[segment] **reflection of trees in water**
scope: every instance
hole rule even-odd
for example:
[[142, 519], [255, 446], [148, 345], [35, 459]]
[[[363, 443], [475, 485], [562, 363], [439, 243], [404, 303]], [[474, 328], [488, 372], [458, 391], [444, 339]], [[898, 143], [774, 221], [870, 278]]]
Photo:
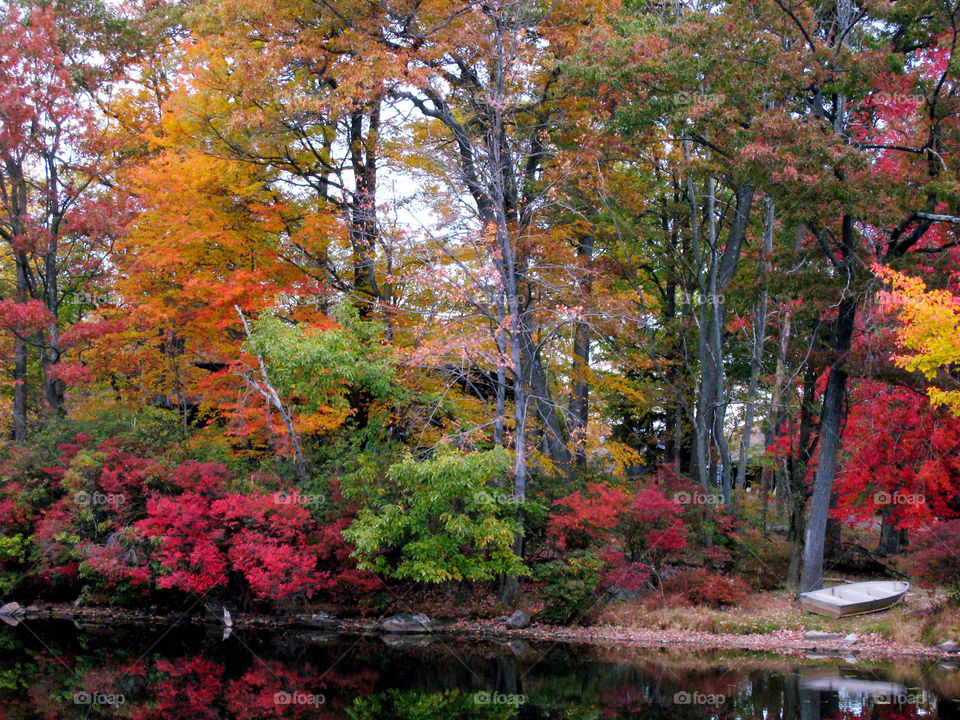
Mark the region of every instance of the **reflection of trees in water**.
[[[800, 675], [810, 678], [810, 668], [792, 669], [781, 659], [770, 659], [776, 669], [763, 669], [758, 658], [692, 658], [692, 667], [685, 667], [673, 656], [651, 651], [642, 662], [627, 651], [630, 662], [615, 662], [612, 650], [600, 661], [585, 648], [550, 646], [451, 645], [449, 640], [436, 640], [427, 647], [390, 648], [376, 640], [354, 643], [346, 638], [309, 641], [291, 636], [247, 636], [222, 643], [205, 638], [202, 631], [175, 631], [157, 647], [150, 646], [161, 632], [126, 635], [114, 630], [97, 634], [58, 633], [39, 642], [20, 630], [0, 636], [0, 689], [3, 718], [121, 717], [136, 720], [194, 720], [276, 718], [439, 720], [637, 718], [644, 720], [698, 718], [778, 718], [784, 720], [901, 720], [925, 716], [913, 706], [881, 705], [865, 698], [856, 703], [848, 693], [805, 687]], [[125, 703], [117, 707], [86, 707], [73, 704], [73, 693], [80, 691], [123, 694]], [[854, 674], [860, 682], [888, 679], [889, 673], [820, 667], [814, 674], [827, 682]], [[897, 681], [912, 686], [920, 676], [927, 687], [950, 682], [927, 669], [908, 680], [902, 667]], [[677, 693], [726, 696], [719, 705], [676, 702]], [[944, 700], [933, 717], [960, 720], [956, 703]], [[277, 694], [285, 694], [289, 701], [277, 703]]]
[[[293, 664], [275, 659], [262, 661], [249, 657], [238, 661], [238, 654], [214, 661], [200, 654], [162, 657], [155, 654], [133, 659], [92, 650], [89, 654], [19, 647], [17, 661], [6, 657], [0, 664], [0, 683], [4, 698], [4, 720], [42, 716], [51, 720], [79, 717], [120, 717], [135, 720], [215, 720], [222, 717], [249, 720], [264, 718], [310, 718], [318, 720], [339, 717], [337, 707], [353, 701], [356, 697], [370, 694], [379, 676], [367, 669], [343, 673], [306, 663]], [[78, 692], [87, 704], [76, 703]]]

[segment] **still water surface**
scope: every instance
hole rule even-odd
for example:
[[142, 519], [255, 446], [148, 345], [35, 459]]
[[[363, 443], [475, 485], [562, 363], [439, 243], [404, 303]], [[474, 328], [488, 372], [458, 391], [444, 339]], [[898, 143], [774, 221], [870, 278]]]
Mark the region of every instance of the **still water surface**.
[[262, 633], [236, 631], [224, 641], [221, 628], [124, 628], [31, 622], [0, 630], [0, 718], [103, 718], [214, 720], [220, 718], [306, 718], [366, 720], [586, 719], [617, 718], [782, 718], [786, 720], [939, 718], [960, 720], [960, 672], [948, 665], [905, 661], [879, 663], [850, 659], [700, 652], [690, 649], [648, 650], [514, 642], [470, 644], [441, 637], [423, 639], [338, 636], [306, 632]]

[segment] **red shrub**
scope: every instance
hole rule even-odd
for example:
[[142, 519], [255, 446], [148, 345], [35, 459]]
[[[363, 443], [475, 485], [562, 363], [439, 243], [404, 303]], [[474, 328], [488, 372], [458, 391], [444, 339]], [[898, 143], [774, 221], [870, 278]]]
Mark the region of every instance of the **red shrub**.
[[620, 487], [596, 483], [588, 485], [588, 492], [578, 491], [555, 502], [560, 512], [552, 517], [548, 526], [548, 533], [560, 549], [582, 549], [593, 543], [622, 548], [631, 562], [645, 563], [656, 567], [687, 547], [687, 531], [681, 516], [682, 507], [658, 489], [642, 487], [632, 496]]
[[560, 512], [552, 517], [548, 526], [548, 532], [554, 539], [559, 549], [585, 548], [591, 541], [612, 542], [611, 531], [619, 525], [630, 503], [630, 497], [622, 488], [600, 483], [590, 483], [586, 491], [578, 491], [555, 501], [555, 505]]
[[368, 571], [358, 569], [354, 560], [351, 556], [353, 549], [342, 537], [342, 531], [351, 524], [350, 518], [340, 518], [320, 527], [318, 549], [320, 566], [323, 570], [319, 584], [319, 589], [331, 596], [334, 600], [363, 598], [374, 592], [384, 590], [384, 584], [378, 576]]
[[697, 568], [684, 571], [664, 581], [664, 592], [669, 593], [677, 593], [683, 595], [690, 603], [708, 605], [716, 607], [735, 605], [743, 601], [748, 595], [750, 591], [748, 584], [739, 579], [711, 572], [703, 568]]
[[[59, 461], [51, 468], [15, 452], [2, 464], [5, 471], [37, 465], [33, 472], [16, 472], [23, 482], [9, 482], [0, 489], [0, 529], [27, 535], [40, 559], [34, 574], [69, 591], [85, 580], [110, 588], [171, 589], [202, 594], [215, 590], [260, 600], [287, 598], [297, 593], [310, 598], [320, 589], [332, 595], [356, 597], [383, 588], [377, 576], [358, 570], [340, 533], [350, 520], [340, 517], [325, 527], [317, 523], [305, 505], [288, 501], [292, 488], [282, 487], [277, 479], [258, 474], [246, 479], [243, 488], [256, 488], [243, 494], [235, 491], [242, 486], [225, 466], [215, 463], [187, 462], [172, 468], [131, 451], [130, 446], [114, 439], [90, 448], [90, 437], [79, 435], [59, 447]], [[3, 573], [22, 572], [23, 557], [11, 553], [0, 568]]]
[[624, 517], [625, 535], [628, 550], [633, 560], [644, 560], [657, 567], [670, 557], [687, 547], [687, 530], [680, 516], [681, 506], [658, 490], [650, 488], [641, 488], [634, 497]]
[[648, 584], [653, 575], [651, 569], [648, 565], [641, 563], [628, 563], [621, 565], [615, 566], [604, 572], [600, 579], [605, 588], [619, 588], [630, 591], [638, 592], [649, 588]]
[[955, 601], [960, 601], [960, 565], [957, 561], [957, 549], [960, 545], [960, 519], [935, 522], [927, 529], [914, 535], [913, 549], [907, 559], [921, 583], [929, 587], [943, 587]]
[[[201, 593], [226, 584], [228, 567], [237, 572], [246, 582], [257, 599], [283, 598], [297, 592], [312, 596], [321, 577], [316, 572], [318, 557], [316, 546], [306, 543], [313, 524], [309, 512], [301, 506], [276, 502], [272, 495], [252, 496], [232, 494], [213, 500], [206, 495], [185, 491], [179, 496], [152, 498], [147, 503], [148, 517], [137, 524], [137, 529], [147, 537], [161, 538], [159, 561], [165, 573], [158, 578], [158, 586]], [[184, 483], [197, 488], [208, 487], [221, 472], [217, 469], [194, 467], [203, 476], [198, 483]]]
[[76, 533], [76, 528], [79, 524], [79, 508], [72, 498], [63, 498], [48, 509], [35, 526], [33, 542], [41, 559], [36, 569], [38, 575], [46, 580], [76, 579], [79, 574], [80, 557], [76, 544], [70, 537]]

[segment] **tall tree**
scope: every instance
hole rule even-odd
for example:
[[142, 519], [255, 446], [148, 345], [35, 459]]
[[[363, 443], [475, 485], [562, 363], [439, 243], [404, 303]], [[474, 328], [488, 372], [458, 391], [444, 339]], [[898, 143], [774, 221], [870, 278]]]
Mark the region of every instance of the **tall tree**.
[[106, 191], [117, 156], [103, 134], [103, 122], [93, 109], [117, 75], [131, 49], [123, 35], [121, 21], [96, 2], [82, 8], [27, 4], [6, 6], [0, 33], [0, 69], [5, 79], [0, 92], [0, 235], [9, 250], [12, 267], [9, 290], [2, 293], [15, 302], [4, 307], [12, 316], [4, 325], [13, 332], [13, 437], [18, 444], [26, 440], [30, 399], [29, 351], [38, 353], [43, 408], [53, 417], [64, 414], [65, 377], [72, 374], [60, 361], [67, 347], [62, 328], [77, 320], [80, 297], [90, 279], [102, 273], [104, 262], [130, 211], [123, 193]]

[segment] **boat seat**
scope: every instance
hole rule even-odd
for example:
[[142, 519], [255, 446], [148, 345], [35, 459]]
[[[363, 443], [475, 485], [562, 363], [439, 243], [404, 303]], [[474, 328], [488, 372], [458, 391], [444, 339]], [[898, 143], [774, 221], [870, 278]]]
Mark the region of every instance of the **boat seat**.
[[841, 599], [854, 601], [856, 602], [874, 600], [883, 596], [871, 594], [866, 592], [850, 590], [838, 596]]

